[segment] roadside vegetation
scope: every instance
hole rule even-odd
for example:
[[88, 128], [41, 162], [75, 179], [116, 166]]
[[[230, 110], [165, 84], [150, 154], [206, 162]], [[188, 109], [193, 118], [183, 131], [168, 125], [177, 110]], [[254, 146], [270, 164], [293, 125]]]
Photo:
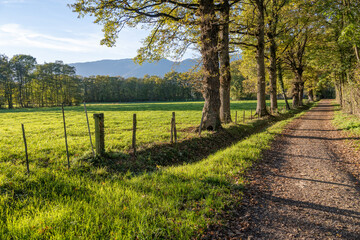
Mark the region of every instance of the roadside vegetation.
[[[14, 129], [1, 125], [1, 145], [10, 151], [17, 146], [18, 151], [10, 154], [3, 150], [0, 165], [0, 235], [4, 239], [72, 239], [76, 238], [101, 239], [186, 239], [200, 236], [209, 224], [221, 223], [217, 216], [241, 198], [241, 193], [246, 181], [244, 174], [261, 155], [262, 150], [267, 149], [274, 138], [300, 110], [295, 110], [269, 118], [251, 121], [244, 125], [229, 124], [217, 133], [206, 132], [201, 139], [193, 133], [183, 135], [181, 143], [172, 145], [175, 151], [169, 153], [170, 145], [158, 146], [157, 150], [151, 152], [152, 157], [133, 170], [115, 167], [122, 164], [122, 155], [126, 155], [126, 147], [111, 147], [127, 138], [115, 138], [122, 132], [112, 129], [120, 125], [127, 129], [125, 121], [119, 116], [125, 116], [127, 112], [119, 110], [120, 105], [91, 105], [88, 110], [105, 112], [107, 151], [114, 153], [103, 159], [93, 159], [88, 157], [75, 159], [75, 154], [89, 154], [85, 125], [83, 130], [72, 131], [71, 128], [78, 129], [77, 122], [83, 121], [84, 116], [79, 107], [68, 108], [69, 137], [72, 154], [72, 164], [69, 170], [65, 167], [60, 109], [26, 109], [16, 110], [16, 117], [11, 111], [1, 114], [13, 119]], [[150, 143], [149, 139], [167, 141], [168, 134], [160, 135], [168, 130], [160, 120], [176, 110], [179, 123], [183, 121], [183, 129], [196, 126], [199, 116], [195, 115], [201, 107], [201, 103], [186, 105], [179, 103], [170, 104], [142, 104], [141, 109], [157, 108], [158, 112], [152, 110], [159, 118], [153, 122], [147, 115], [147, 122], [152, 122], [157, 135], [149, 136], [143, 140], [143, 144]], [[31, 175], [26, 174], [21, 146], [21, 133], [16, 127], [24, 120], [29, 129], [29, 148], [36, 148], [31, 153]], [[212, 154], [199, 155], [198, 151], [213, 141], [218, 143], [230, 141], [232, 146], [222, 149], [227, 146], [220, 143]], [[233, 109], [249, 109], [256, 105], [255, 101], [235, 102]], [[137, 109], [138, 104], [121, 105], [131, 112]], [[10, 136], [4, 137], [7, 131], [13, 131], [12, 135], [20, 139], [15, 144]], [[182, 162], [171, 163], [172, 155], [177, 155]], [[195, 145], [187, 144], [188, 138], [198, 139]], [[157, 166], [147, 170], [146, 164]], [[59, 119], [58, 124], [50, 122]], [[138, 160], [127, 158], [129, 162]], [[149, 127], [144, 127], [144, 134]], [[187, 148], [181, 147], [182, 142]], [[276, 121], [281, 121], [272, 125]]]
[[353, 114], [349, 114], [343, 111], [341, 111], [340, 105], [336, 105], [336, 109], [334, 118], [333, 122], [337, 129], [344, 131], [346, 133], [350, 135], [348, 136], [355, 138], [353, 140], [357, 149], [360, 149], [360, 120], [359, 116]]

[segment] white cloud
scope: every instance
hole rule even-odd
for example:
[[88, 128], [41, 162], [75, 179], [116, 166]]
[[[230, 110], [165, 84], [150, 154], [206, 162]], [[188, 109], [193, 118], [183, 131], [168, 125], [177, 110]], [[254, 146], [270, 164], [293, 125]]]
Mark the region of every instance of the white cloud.
[[26, 0], [3, 0], [1, 1], [0, 2], [2, 4], [7, 4], [18, 3], [22, 3]]
[[19, 47], [36, 48], [56, 50], [62, 51], [73, 52], [86, 52], [93, 51], [97, 49], [102, 48], [99, 44], [100, 39], [93, 36], [89, 35], [80, 39], [64, 37], [56, 37], [51, 35], [39, 33], [31, 30], [26, 29], [22, 27], [18, 24], [5, 24], [0, 26], [0, 46], [10, 46], [14, 47], [19, 46]]

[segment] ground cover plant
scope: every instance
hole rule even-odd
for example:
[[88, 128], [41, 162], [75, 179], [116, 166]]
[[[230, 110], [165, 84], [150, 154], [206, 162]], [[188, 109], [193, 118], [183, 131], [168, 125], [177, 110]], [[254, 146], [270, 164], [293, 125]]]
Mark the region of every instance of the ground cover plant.
[[360, 139], [359, 141], [360, 133], [360, 120], [359, 116], [351, 114], [345, 113], [343, 110], [342, 112], [340, 107], [337, 103], [335, 106], [337, 111], [335, 111], [334, 119], [333, 122], [336, 127], [340, 130], [344, 131], [352, 137], [354, 137], [350, 140], [353, 140], [358, 149], [360, 149]]
[[[48, 146], [50, 154], [54, 161], [47, 154], [48, 164], [38, 164], [40, 158], [31, 160], [31, 175], [26, 175], [25, 167], [21, 159], [21, 153], [17, 156], [13, 154], [10, 159], [2, 158], [0, 165], [0, 235], [4, 239], [39, 239], [43, 238], [64, 239], [84, 238], [89, 239], [144, 239], [165, 238], [182, 239], [201, 235], [207, 225], [216, 221], [217, 214], [233, 201], [232, 191], [241, 191], [244, 185], [243, 174], [260, 155], [262, 150], [268, 147], [275, 134], [280, 132], [289, 120], [282, 121], [268, 128], [264, 128], [269, 121], [288, 118], [294, 114], [290, 113], [273, 119], [263, 120], [242, 125], [224, 128], [230, 135], [238, 130], [250, 132], [259, 129], [260, 132], [223, 150], [198, 160], [171, 166], [158, 165], [155, 171], [146, 171], [136, 174], [129, 171], [112, 171], [111, 166], [101, 166], [96, 162], [86, 158], [78, 161], [72, 160], [72, 168], [68, 171], [63, 160], [64, 150], [59, 150], [63, 146], [62, 129], [57, 132], [56, 128], [45, 124], [40, 121], [37, 126], [52, 129], [55, 134], [50, 134], [43, 129], [45, 139], [39, 138], [39, 146], [53, 140], [47, 136], [62, 139]], [[20, 114], [12, 116], [29, 124], [37, 119], [61, 119], [56, 109], [30, 110], [17, 110]], [[74, 124], [80, 108], [75, 107], [67, 119], [69, 123]], [[2, 154], [6, 154], [6, 149], [11, 150], [10, 137], [0, 139], [6, 147], [1, 149]], [[201, 103], [191, 103], [188, 112], [197, 111], [196, 104], [201, 108]], [[70, 131], [72, 137], [85, 138], [86, 129], [83, 136]], [[102, 109], [105, 113], [104, 108], [108, 107], [108, 113], [112, 112], [114, 105], [105, 105]], [[39, 132], [29, 130], [29, 136], [35, 136]], [[164, 153], [159, 149], [155, 154], [158, 158]], [[10, 119], [12, 112], [1, 113]], [[128, 104], [128, 108], [137, 108], [137, 104]], [[253, 104], [255, 107], [255, 102], [245, 102], [245, 107]], [[96, 106], [89, 106], [89, 111], [96, 111]], [[195, 125], [190, 120], [185, 127], [190, 127]], [[8, 134], [9, 129], [3, 130], [3, 125], [0, 130]], [[178, 103], [186, 110], [186, 104]], [[181, 116], [180, 108], [175, 111]], [[33, 121], [29, 120], [30, 116], [34, 116]], [[155, 107], [149, 103], [148, 108]], [[50, 117], [42, 117], [41, 113]], [[56, 150], [50, 150], [51, 145]], [[168, 113], [175, 110], [171, 108]], [[240, 105], [244, 103], [234, 103]]]

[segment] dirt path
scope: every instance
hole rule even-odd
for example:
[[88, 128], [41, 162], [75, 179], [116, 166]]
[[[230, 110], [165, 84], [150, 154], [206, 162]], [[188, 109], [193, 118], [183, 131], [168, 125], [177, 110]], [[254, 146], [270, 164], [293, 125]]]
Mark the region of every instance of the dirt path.
[[230, 234], [233, 239], [360, 239], [360, 194], [356, 179], [347, 172], [342, 163], [344, 155], [340, 156], [334, 153], [332, 148], [345, 140], [340, 133], [333, 128], [331, 124], [333, 109], [329, 101], [321, 101], [318, 106], [290, 125], [281, 137], [274, 142], [272, 149], [266, 152], [263, 160], [252, 175], [252, 183], [247, 197], [241, 215], [233, 226]]

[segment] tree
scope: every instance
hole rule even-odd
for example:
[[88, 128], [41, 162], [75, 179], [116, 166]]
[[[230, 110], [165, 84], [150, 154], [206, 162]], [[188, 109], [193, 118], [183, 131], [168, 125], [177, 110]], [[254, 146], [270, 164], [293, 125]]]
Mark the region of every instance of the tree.
[[76, 3], [71, 5], [74, 10], [82, 15], [87, 14], [93, 14], [96, 18], [95, 22], [103, 24], [105, 36], [102, 43], [112, 47], [115, 43], [117, 35], [125, 25], [131, 27], [135, 27], [140, 24], [146, 25], [150, 27], [158, 26], [158, 28], [168, 23], [176, 23], [180, 25], [179, 29], [184, 28], [189, 29], [189, 25], [197, 24], [200, 35], [200, 51], [202, 56], [203, 90], [203, 94], [205, 101], [203, 110], [204, 116], [203, 128], [214, 130], [218, 129], [221, 125], [219, 110], [220, 105], [219, 90], [219, 62], [217, 54], [218, 36], [219, 30], [216, 15], [216, 8], [214, 0], [203, 0], [187, 2], [172, 0], [151, 1], [147, 0], [137, 1], [110, 1], [104, 2], [100, 0], [78, 0]]
[[1, 86], [3, 90], [2, 91], [4, 100], [7, 104], [9, 109], [13, 109], [13, 95], [14, 83], [11, 77], [11, 73], [10, 64], [7, 56], [4, 55], [0, 55], [0, 86]]
[[28, 106], [29, 96], [29, 91], [28, 86], [27, 86], [31, 79], [30, 80], [30, 75], [33, 70], [34, 70], [36, 63], [36, 59], [33, 57], [29, 55], [16, 55], [11, 58], [10, 63], [14, 76], [15, 82], [17, 84], [18, 90], [17, 95], [18, 93], [17, 99], [18, 103], [21, 107]]
[[257, 105], [256, 114], [263, 116], [268, 115], [266, 107], [266, 97], [265, 93], [266, 88], [265, 55], [265, 13], [266, 5], [267, 1], [263, 0], [247, 0], [242, 2], [241, 14], [234, 21], [234, 25], [230, 32], [235, 35], [232, 37], [236, 40], [230, 43], [241, 46], [245, 48], [243, 50], [252, 51], [255, 47], [255, 58], [257, 66]]
[[[281, 66], [277, 66], [280, 64], [277, 52], [278, 52], [278, 41], [279, 35], [286, 33], [288, 28], [287, 24], [280, 24], [279, 21], [280, 16], [286, 11], [285, 7], [291, 0], [272, 0], [270, 5], [267, 9], [267, 16], [268, 14], [267, 21], [267, 37], [270, 44], [269, 49], [269, 71], [270, 93], [270, 104], [272, 111], [276, 111], [278, 107], [277, 100], [277, 69], [281, 68]], [[280, 82], [285, 100], [288, 108], [288, 105], [285, 92], [283, 88], [283, 84], [284, 83]], [[279, 25], [282, 25], [282, 29], [279, 29]], [[282, 19], [284, 23], [284, 19]]]

